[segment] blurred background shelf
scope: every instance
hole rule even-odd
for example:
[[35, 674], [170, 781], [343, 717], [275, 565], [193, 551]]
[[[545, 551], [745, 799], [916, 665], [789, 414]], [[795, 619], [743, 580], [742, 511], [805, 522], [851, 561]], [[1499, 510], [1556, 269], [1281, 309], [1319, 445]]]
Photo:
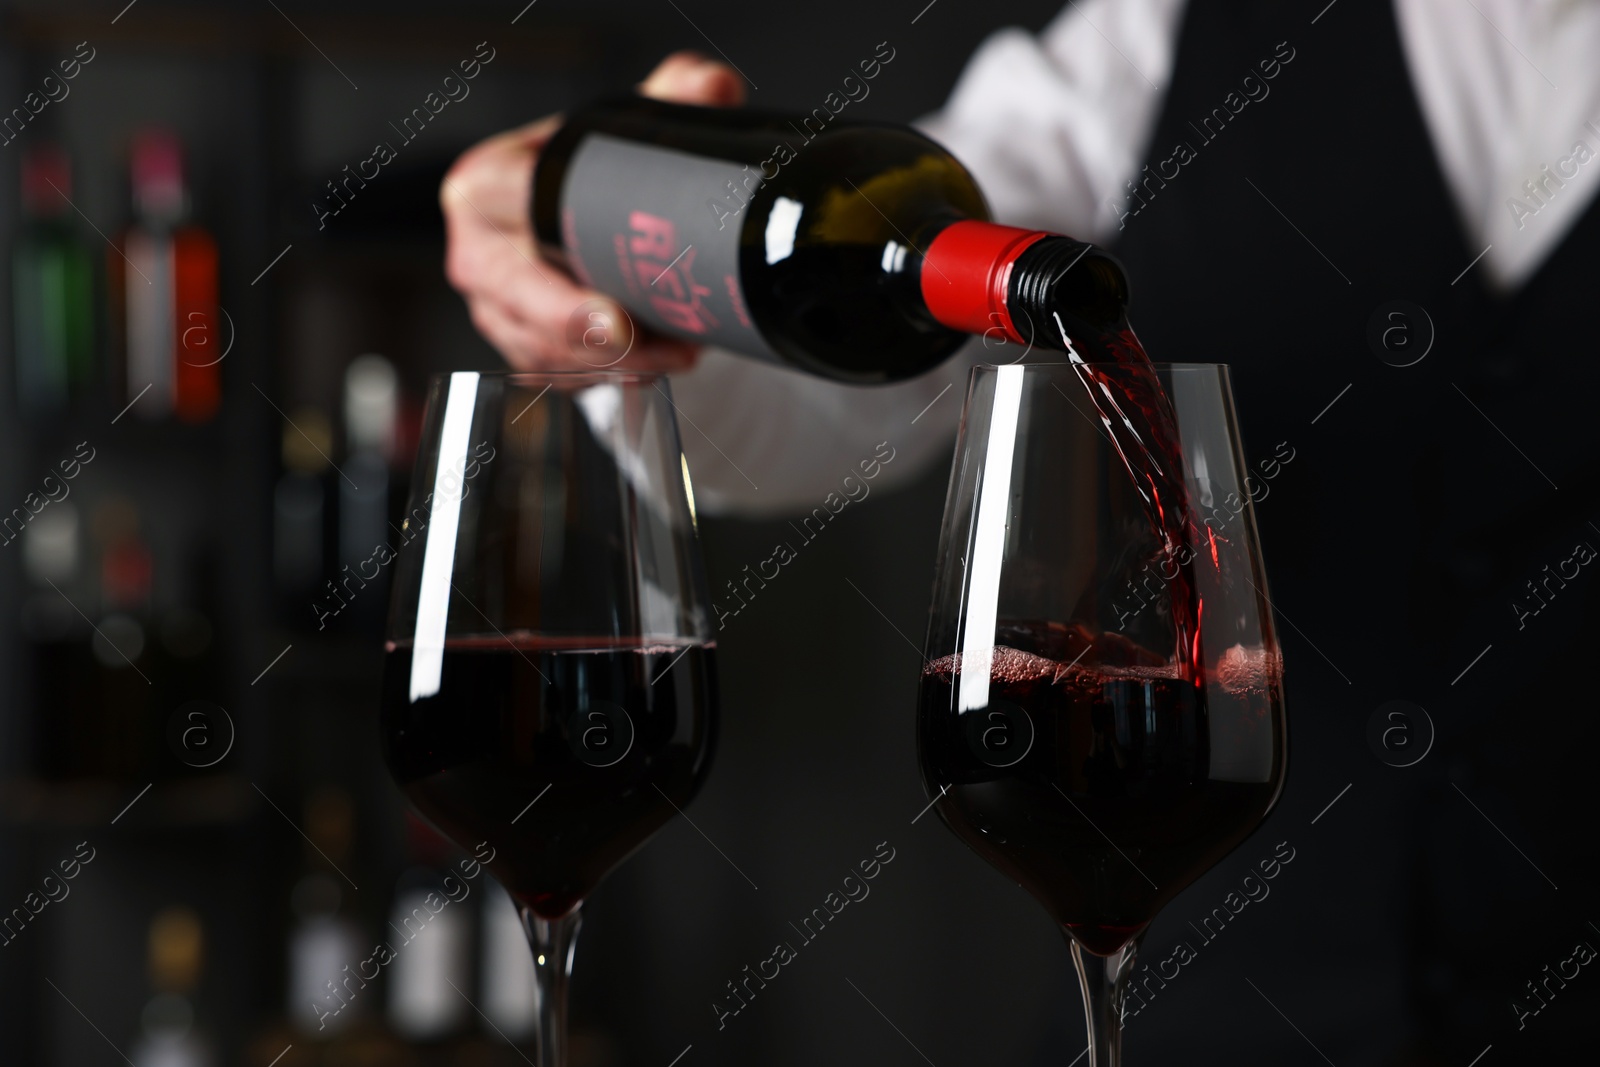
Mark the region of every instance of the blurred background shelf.
[[[214, 774], [187, 780], [151, 784], [148, 792], [119, 783], [89, 781], [50, 782], [16, 777], [0, 783], [0, 823], [47, 832], [101, 831], [115, 820], [125, 833], [143, 830], [178, 831], [217, 829], [241, 825], [258, 814], [262, 800], [245, 778], [232, 774]], [[128, 814], [116, 819], [126, 808]]]

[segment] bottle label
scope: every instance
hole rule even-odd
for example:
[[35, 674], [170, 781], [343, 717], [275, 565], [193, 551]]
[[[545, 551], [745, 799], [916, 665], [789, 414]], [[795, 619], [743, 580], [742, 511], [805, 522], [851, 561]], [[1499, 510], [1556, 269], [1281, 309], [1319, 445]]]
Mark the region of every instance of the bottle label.
[[637, 320], [659, 332], [699, 343], [716, 345], [775, 363], [783, 362], [752, 324], [742, 289], [739, 259], [743, 214], [732, 215], [707, 205], [726, 205], [730, 185], [740, 191], [751, 172], [733, 163], [592, 132], [580, 144], [568, 167], [562, 191], [562, 241], [575, 274], [587, 285], [619, 300]]

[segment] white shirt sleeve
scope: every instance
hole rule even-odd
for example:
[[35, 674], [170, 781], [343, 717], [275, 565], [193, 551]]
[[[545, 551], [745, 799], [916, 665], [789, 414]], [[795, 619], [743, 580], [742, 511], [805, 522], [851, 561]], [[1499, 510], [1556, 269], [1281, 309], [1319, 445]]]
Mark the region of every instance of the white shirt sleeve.
[[1539, 269], [1600, 194], [1600, 121], [1600, 67], [1593, 58], [1600, 41], [1600, 5], [1567, 3], [1556, 0], [1475, 0], [1470, 10], [1450, 0], [1397, 0], [1396, 12], [1411, 78], [1467, 240], [1477, 249], [1486, 280], [1503, 292], [1516, 289]]
[[[1172, 68], [1184, 0], [1069, 0], [1069, 6], [1037, 37], [1012, 28], [992, 34], [970, 61], [945, 108], [916, 124], [963, 161], [978, 180], [999, 222], [1059, 231], [1088, 240], [1103, 240], [1117, 230], [1118, 212], [1110, 204], [1140, 167]], [[906, 482], [948, 454], [972, 364], [985, 360], [984, 346], [975, 340], [949, 361], [923, 377], [887, 386], [853, 388], [709, 348], [695, 369], [671, 380], [698, 505], [708, 513], [779, 515], [814, 508], [885, 441], [894, 451], [894, 460], [883, 466], [877, 487]], [[1002, 349], [986, 358], [1009, 360], [1014, 354]]]
[[1073, 0], [1037, 38], [1017, 29], [1000, 30], [988, 39], [969, 62], [945, 108], [917, 123], [920, 129], [949, 148], [978, 179], [998, 222], [1063, 232], [1083, 240], [1105, 241], [1115, 233], [1127, 183], [1140, 169], [1172, 73], [1184, 0]]

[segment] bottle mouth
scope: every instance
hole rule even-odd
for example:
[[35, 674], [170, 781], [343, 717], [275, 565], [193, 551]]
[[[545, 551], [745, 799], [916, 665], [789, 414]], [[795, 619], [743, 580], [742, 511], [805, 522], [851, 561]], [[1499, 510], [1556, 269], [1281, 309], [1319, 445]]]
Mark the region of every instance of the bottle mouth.
[[1096, 246], [1061, 235], [973, 220], [962, 220], [945, 227], [932, 239], [925, 254], [919, 283], [925, 305], [936, 320], [947, 327], [1032, 348], [1063, 351], [1069, 348], [1066, 335], [1097, 336], [1125, 330], [1129, 289], [1125, 271], [1115, 258]]
[[1062, 236], [1048, 236], [1022, 250], [1010, 272], [1007, 300], [1015, 328], [1023, 341], [1037, 348], [1065, 351], [1068, 347], [1063, 335], [1087, 331], [1099, 335], [1127, 328], [1126, 315], [1130, 294], [1126, 272], [1116, 258], [1097, 246]]

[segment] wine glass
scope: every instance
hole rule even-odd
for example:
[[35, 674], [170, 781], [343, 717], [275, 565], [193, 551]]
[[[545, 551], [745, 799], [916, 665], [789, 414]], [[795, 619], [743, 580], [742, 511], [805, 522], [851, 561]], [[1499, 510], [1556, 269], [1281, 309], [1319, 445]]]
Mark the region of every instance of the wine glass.
[[1117, 1067], [1124, 991], [1144, 932], [1160, 908], [1238, 845], [1263, 821], [1282, 789], [1287, 752], [1279, 654], [1250, 502], [1261, 476], [1249, 476], [1239, 445], [1228, 374], [1224, 365], [1079, 364], [977, 367], [971, 377], [943, 521], [918, 719], [918, 748], [924, 783], [945, 824], [976, 852], [1040, 901], [1065, 933], [1081, 980], [1093, 1067]]
[[513, 897], [536, 958], [540, 1067], [564, 1067], [566, 995], [582, 902], [603, 878], [688, 803], [707, 773], [715, 732], [716, 692], [708, 598], [696, 537], [692, 495], [666, 380], [615, 372], [455, 374], [431, 383], [407, 514], [398, 531], [380, 721], [385, 760], [413, 806], [447, 837], [476, 854]]

